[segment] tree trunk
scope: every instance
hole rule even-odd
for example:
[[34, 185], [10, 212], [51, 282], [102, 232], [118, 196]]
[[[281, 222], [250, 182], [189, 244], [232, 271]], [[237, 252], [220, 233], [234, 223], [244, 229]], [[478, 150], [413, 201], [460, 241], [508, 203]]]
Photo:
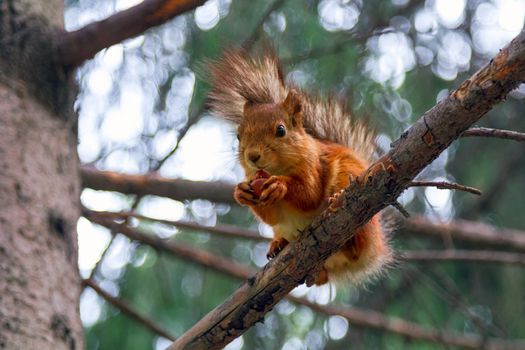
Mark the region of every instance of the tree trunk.
[[[27, 32], [27, 27], [20, 22], [5, 20], [16, 16], [44, 18], [46, 25], [63, 29], [63, 1], [59, 0], [0, 0], [1, 36], [2, 46], [7, 39], [21, 42], [7, 49], [3, 47], [0, 70], [0, 349], [83, 349], [82, 327], [79, 316], [80, 279], [77, 266], [76, 222], [79, 214], [79, 197], [80, 183], [78, 171], [79, 165], [76, 150], [76, 126], [73, 118], [60, 117], [34, 93], [19, 73], [17, 79], [7, 67], [27, 63], [9, 58], [17, 46], [25, 50], [29, 39], [23, 35], [16, 36], [18, 30]], [[34, 69], [27, 66], [19, 68], [29, 70]]]

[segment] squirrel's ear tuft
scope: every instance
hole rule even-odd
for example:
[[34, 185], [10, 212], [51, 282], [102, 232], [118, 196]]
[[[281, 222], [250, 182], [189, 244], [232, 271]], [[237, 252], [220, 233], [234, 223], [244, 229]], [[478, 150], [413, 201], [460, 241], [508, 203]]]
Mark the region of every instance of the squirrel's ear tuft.
[[243, 113], [246, 117], [246, 115], [248, 111], [248, 109], [249, 109], [255, 104], [251, 101], [247, 101], [244, 105], [243, 109]]
[[293, 126], [301, 125], [301, 120], [302, 102], [300, 94], [295, 90], [291, 89], [282, 105], [287, 114], [291, 117], [291, 121]]

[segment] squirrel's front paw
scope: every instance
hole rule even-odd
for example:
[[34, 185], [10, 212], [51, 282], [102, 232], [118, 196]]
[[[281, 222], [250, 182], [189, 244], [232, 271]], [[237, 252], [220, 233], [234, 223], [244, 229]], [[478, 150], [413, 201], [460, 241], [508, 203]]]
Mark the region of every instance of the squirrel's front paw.
[[254, 194], [252, 189], [250, 186], [249, 182], [243, 182], [238, 184], [235, 188], [234, 193], [234, 198], [239, 204], [248, 206], [252, 206], [257, 204], [257, 199]]
[[271, 176], [263, 185], [263, 189], [259, 199], [259, 205], [264, 206], [270, 206], [282, 199], [283, 199], [287, 191], [287, 187], [285, 183], [277, 176]]

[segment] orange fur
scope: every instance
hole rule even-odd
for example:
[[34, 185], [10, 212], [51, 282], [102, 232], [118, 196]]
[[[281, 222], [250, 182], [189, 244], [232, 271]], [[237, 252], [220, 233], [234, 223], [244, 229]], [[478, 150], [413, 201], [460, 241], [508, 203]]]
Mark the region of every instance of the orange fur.
[[[350, 181], [350, 175], [357, 177], [364, 172], [368, 164], [357, 156], [350, 148], [327, 141], [315, 139], [305, 131], [300, 122], [300, 113], [288, 114], [286, 101], [280, 104], [265, 104], [246, 107], [244, 117], [238, 128], [240, 142], [239, 159], [246, 173], [247, 181], [236, 188], [236, 197], [240, 203], [248, 205], [261, 220], [273, 227], [275, 235], [268, 256], [274, 256], [283, 246], [281, 239], [289, 241], [296, 239], [299, 231], [303, 229], [326, 208], [329, 197], [347, 187]], [[336, 253], [328, 259], [316, 282], [318, 285], [342, 276], [349, 277], [355, 281], [361, 281], [371, 274], [376, 274], [390, 258], [390, 252], [377, 215], [372, 220], [359, 229], [355, 236]], [[273, 176], [265, 182], [260, 198], [255, 198], [250, 192], [249, 181], [258, 169], [264, 169]], [[285, 127], [286, 135], [282, 137], [276, 137], [276, 131], [280, 124]], [[237, 198], [241, 193], [252, 198], [248, 204]], [[249, 154], [256, 154], [260, 156], [255, 163], [250, 159]]]
[[[236, 187], [234, 197], [240, 204], [249, 206], [255, 215], [273, 228], [274, 237], [268, 253], [268, 257], [274, 257], [288, 242], [296, 239], [300, 231], [310, 224], [317, 215], [327, 208], [330, 197], [348, 186], [351, 174], [354, 178], [364, 173], [369, 164], [373, 150], [373, 134], [360, 123], [350, 121], [340, 105], [332, 101], [324, 102], [319, 101], [284, 85], [281, 71], [274, 56], [266, 56], [259, 60], [247, 58], [241, 54], [229, 53], [223, 60], [212, 66], [212, 82], [215, 88], [210, 96], [212, 109], [218, 114], [238, 124], [239, 148], [239, 160], [246, 173], [246, 180]], [[359, 282], [379, 273], [391, 259], [391, 252], [380, 222], [380, 216], [376, 215], [356, 232], [354, 236], [337, 252], [327, 259], [315, 282], [321, 284], [343, 277]], [[250, 187], [250, 181], [261, 168], [271, 175], [264, 184], [260, 196], [256, 197]]]

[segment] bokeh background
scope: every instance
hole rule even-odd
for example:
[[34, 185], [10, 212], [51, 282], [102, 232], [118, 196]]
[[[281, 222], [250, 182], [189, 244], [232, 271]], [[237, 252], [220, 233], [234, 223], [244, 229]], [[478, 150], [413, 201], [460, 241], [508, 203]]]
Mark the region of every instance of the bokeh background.
[[[208, 114], [205, 103], [207, 91], [205, 60], [219, 57], [225, 48], [249, 44], [253, 50], [272, 42], [282, 60], [287, 79], [308, 89], [345, 98], [356, 118], [367, 118], [378, 132], [377, 142], [382, 151], [419, 117], [487, 61], [521, 31], [525, 16], [525, 0], [321, 0], [275, 0], [269, 1], [209, 0], [195, 11], [103, 51], [78, 70], [79, 155], [82, 163], [101, 169], [133, 174], [155, 172], [163, 177], [236, 183], [244, 178], [237, 161], [234, 127]], [[349, 286], [298, 287], [293, 293], [321, 304], [356, 305], [413, 321], [428, 327], [505, 338], [525, 338], [525, 278], [523, 267], [469, 263], [402, 263], [362, 289]], [[91, 276], [109, 294], [119, 297], [178, 336], [234, 291], [240, 281], [158, 252], [119, 235], [113, 238], [108, 230], [81, 217], [78, 223], [80, 272], [84, 278]], [[525, 149], [522, 143], [495, 139], [466, 138], [456, 142], [419, 175], [421, 179], [455, 181], [482, 189], [484, 197], [432, 188], [407, 190], [400, 199], [411, 213], [419, 213], [438, 223], [461, 218], [484, 222], [492, 225], [525, 230]], [[317, 314], [310, 309], [283, 301], [261, 322], [227, 347], [231, 349], [439, 349], [441, 345], [411, 341], [394, 334], [356, 327], [342, 317]], [[188, 220], [209, 226], [223, 222], [259, 231], [264, 236], [272, 235], [268, 228], [258, 223], [245, 208], [203, 200], [179, 201], [153, 196], [142, 197], [84, 189], [81, 198], [82, 206], [99, 211], [124, 211], [133, 209], [142, 214], [159, 219]], [[80, 308], [88, 349], [163, 349], [171, 342], [156, 335], [106, 303], [90, 287], [83, 291]], [[141, 221], [142, 230], [215, 253], [256, 269], [266, 264], [266, 243], [218, 237], [212, 234]], [[66, 26], [70, 31], [141, 2], [126, 0], [66, 0]], [[520, 88], [482, 119], [479, 125], [525, 132], [524, 104], [525, 88]], [[400, 228], [392, 239], [396, 249], [476, 248], [453, 242], [405, 235]]]

